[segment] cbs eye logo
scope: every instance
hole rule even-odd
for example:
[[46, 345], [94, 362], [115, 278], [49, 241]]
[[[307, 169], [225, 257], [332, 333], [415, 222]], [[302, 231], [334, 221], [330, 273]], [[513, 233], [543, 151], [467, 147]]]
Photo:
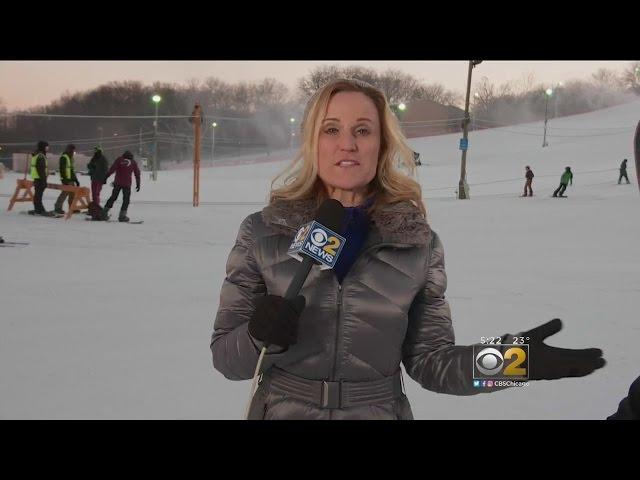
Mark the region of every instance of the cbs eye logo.
[[316, 246], [320, 248], [329, 254], [335, 256], [337, 250], [340, 246], [340, 240], [334, 236], [328, 236], [324, 230], [320, 228], [316, 228], [311, 232], [310, 239], [311, 243]]
[[508, 347], [503, 355], [498, 349], [481, 345], [474, 345], [473, 351], [474, 355], [474, 379], [490, 378], [493, 380], [506, 379], [528, 379], [528, 345], [524, 344], [502, 344], [503, 347]]
[[307, 235], [312, 224], [308, 224], [301, 227], [296, 234], [294, 241], [294, 243], [302, 242]]

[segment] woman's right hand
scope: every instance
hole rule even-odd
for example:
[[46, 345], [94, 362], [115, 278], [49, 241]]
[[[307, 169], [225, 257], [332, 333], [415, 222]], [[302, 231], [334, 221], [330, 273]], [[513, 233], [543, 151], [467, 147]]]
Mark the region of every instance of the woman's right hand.
[[286, 349], [291, 345], [296, 344], [298, 333], [298, 322], [306, 303], [305, 297], [300, 295], [290, 300], [280, 296], [274, 295], [265, 295], [257, 298], [254, 303], [255, 309], [253, 314], [249, 321], [248, 329], [251, 336], [269, 346], [270, 345], [276, 345]]

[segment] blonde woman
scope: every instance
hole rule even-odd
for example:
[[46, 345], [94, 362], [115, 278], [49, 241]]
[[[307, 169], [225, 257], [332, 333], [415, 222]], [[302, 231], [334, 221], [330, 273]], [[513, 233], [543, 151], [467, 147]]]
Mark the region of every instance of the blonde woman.
[[[420, 186], [413, 178], [415, 168], [414, 157], [382, 92], [363, 82], [340, 79], [323, 86], [310, 100], [302, 123], [302, 149], [281, 183], [274, 181], [268, 206], [243, 220], [235, 244], [229, 256], [211, 343], [214, 367], [230, 380], [244, 380], [253, 376], [262, 347], [268, 344], [259, 385], [251, 406], [249, 419], [413, 419], [411, 408], [403, 390], [401, 362], [411, 378], [430, 391], [469, 396], [484, 391], [473, 386], [473, 346], [455, 346], [449, 305], [445, 299], [446, 279], [442, 242], [426, 221]], [[345, 246], [333, 270], [312, 269], [297, 299], [282, 298], [299, 264], [285, 252], [299, 227], [312, 219], [319, 204], [326, 198], [338, 199], [345, 207]], [[585, 375], [604, 364], [600, 349], [564, 350], [542, 345], [542, 339], [560, 329], [559, 319], [525, 333], [536, 343], [536, 374], [540, 379]]]

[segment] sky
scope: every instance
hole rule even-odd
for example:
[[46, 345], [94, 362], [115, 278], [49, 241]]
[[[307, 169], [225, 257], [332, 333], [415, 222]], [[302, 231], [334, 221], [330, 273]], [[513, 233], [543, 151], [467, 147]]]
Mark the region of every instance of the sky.
[[[48, 104], [66, 92], [72, 93], [87, 90], [111, 81], [137, 80], [149, 85], [155, 81], [183, 83], [192, 78], [203, 79], [213, 76], [231, 83], [241, 81], [258, 81], [268, 77], [277, 79], [293, 89], [297, 80], [319, 65], [359, 65], [383, 71], [389, 68], [398, 69], [410, 74], [427, 83], [440, 82], [448, 89], [464, 92], [466, 85], [468, 63], [463, 61], [391, 61], [55, 61], [0, 61], [0, 99], [8, 110], [22, 109]], [[550, 85], [573, 79], [585, 79], [600, 68], [608, 68], [619, 72], [628, 66], [631, 61], [485, 61], [474, 70], [474, 80], [478, 81], [485, 75], [492, 83], [499, 84], [509, 81], [517, 81], [532, 73], [536, 81]]]

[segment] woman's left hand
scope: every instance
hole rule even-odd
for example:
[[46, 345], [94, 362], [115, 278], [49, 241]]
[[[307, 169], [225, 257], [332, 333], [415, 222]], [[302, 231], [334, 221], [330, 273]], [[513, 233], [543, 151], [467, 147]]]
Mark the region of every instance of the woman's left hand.
[[527, 332], [523, 332], [520, 336], [528, 337], [530, 362], [529, 367], [529, 379], [534, 380], [549, 380], [570, 377], [579, 377], [589, 375], [595, 370], [603, 367], [606, 363], [602, 357], [603, 351], [597, 348], [579, 349], [568, 349], [553, 347], [545, 344], [544, 340], [562, 329], [562, 321], [556, 318]]

